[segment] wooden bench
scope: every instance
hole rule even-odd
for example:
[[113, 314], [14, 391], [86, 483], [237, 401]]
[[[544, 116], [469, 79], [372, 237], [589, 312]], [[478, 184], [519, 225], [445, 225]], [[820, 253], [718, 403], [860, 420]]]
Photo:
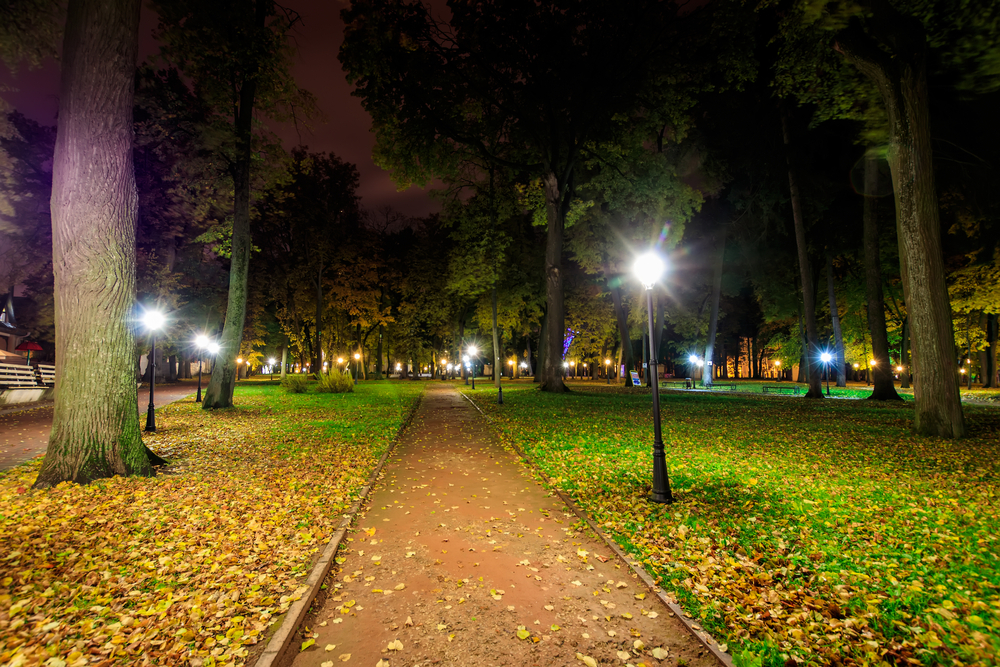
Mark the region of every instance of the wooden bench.
[[55, 380], [55, 366], [48, 364], [38, 364], [37, 369], [38, 374], [41, 384], [48, 386], [54, 386]]
[[694, 381], [690, 378], [686, 378], [683, 380], [677, 380], [661, 381], [660, 385], [668, 388], [675, 387], [685, 389], [692, 389], [694, 386]]
[[792, 393], [795, 395], [799, 395], [800, 391], [800, 387], [796, 384], [792, 384], [790, 385], [764, 385], [761, 391], [765, 394], [770, 393]]
[[38, 386], [35, 376], [35, 371], [31, 366], [25, 365], [0, 363], [0, 387], [15, 388], [30, 388]]

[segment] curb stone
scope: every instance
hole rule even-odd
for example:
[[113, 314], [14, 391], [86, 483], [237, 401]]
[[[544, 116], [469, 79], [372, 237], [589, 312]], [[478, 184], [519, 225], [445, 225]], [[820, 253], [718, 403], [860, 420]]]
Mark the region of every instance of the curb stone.
[[[725, 667], [733, 667], [732, 656], [719, 648], [719, 642], [709, 633], [696, 624], [690, 615], [679, 605], [668, 598], [662, 589], [640, 563], [628, 557], [621, 549], [616, 542], [606, 535], [574, 501], [555, 486], [548, 477], [535, 465], [527, 454], [512, 441], [506, 439], [517, 453], [543, 480], [577, 516], [589, 526], [633, 573], [637, 575], [668, 609], [673, 614], [677, 617], [688, 631]], [[494, 422], [467, 394], [460, 392], [490, 423]]]
[[296, 631], [305, 618], [331, 568], [340, 545], [348, 529], [360, 511], [375, 483], [381, 475], [385, 464], [397, 445], [400, 435], [411, 423], [423, 399], [422, 393], [407, 415], [387, 449], [382, 456], [360, 492], [357, 500], [344, 515], [337, 529], [314, 564], [305, 582], [305, 590], [300, 598], [293, 603], [285, 613], [283, 619], [268, 641], [265, 649], [253, 664], [253, 667], [273, 667], [279, 664], [291, 645], [295, 642]]

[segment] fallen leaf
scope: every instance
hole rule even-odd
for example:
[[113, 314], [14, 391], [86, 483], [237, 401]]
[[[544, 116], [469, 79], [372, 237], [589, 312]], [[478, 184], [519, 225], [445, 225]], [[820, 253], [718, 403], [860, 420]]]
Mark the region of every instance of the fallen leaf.
[[413, 626], [413, 622], [410, 616], [408, 616], [405, 621], [404, 625], [408, 627], [412, 627]]
[[344, 653], [346, 654], [341, 654], [338, 659], [343, 662], [345, 662], [349, 661], [351, 657], [351, 653]]
[[588, 667], [597, 667], [597, 663], [595, 659], [589, 656], [586, 656], [580, 653], [576, 653], [576, 659], [584, 663]]
[[618, 658], [623, 661], [628, 661], [631, 657], [631, 656], [628, 652], [622, 651], [618, 651], [617, 654]]
[[304, 641], [301, 645], [300, 652], [304, 651], [310, 647], [315, 644], [315, 639], [311, 638]]
[[662, 660], [668, 657], [669, 654], [668, 651], [660, 647], [657, 647], [652, 649], [651, 653], [653, 657], [659, 660]]
[[530, 637], [530, 632], [523, 628], [518, 629], [516, 634], [519, 639], [524, 640]]
[[327, 644], [325, 647], [325, 651], [331, 651], [335, 649], [337, 647], [333, 644]]
[[403, 650], [403, 645], [400, 640], [396, 639], [396, 640], [389, 642], [388, 647], [387, 645], [387, 650], [392, 651], [399, 651]]

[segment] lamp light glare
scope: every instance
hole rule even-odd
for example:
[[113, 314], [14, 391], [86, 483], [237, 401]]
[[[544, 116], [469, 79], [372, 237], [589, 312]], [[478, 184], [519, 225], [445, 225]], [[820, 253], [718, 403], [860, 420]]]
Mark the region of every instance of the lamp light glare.
[[828, 363], [831, 361], [832, 357], [830, 353], [826, 352], [825, 352], [821, 354], [821, 361], [824, 363]]
[[637, 257], [633, 267], [633, 272], [640, 281], [647, 289], [651, 289], [654, 284], [659, 280], [665, 269], [665, 264], [662, 258], [654, 252], [650, 251]]
[[163, 315], [160, 311], [153, 309], [145, 311], [142, 318], [142, 321], [146, 329], [151, 331], [155, 331], [163, 327], [165, 320]]
[[195, 340], [195, 345], [200, 349], [206, 349], [209, 345], [209, 339], [204, 335], [198, 335]]

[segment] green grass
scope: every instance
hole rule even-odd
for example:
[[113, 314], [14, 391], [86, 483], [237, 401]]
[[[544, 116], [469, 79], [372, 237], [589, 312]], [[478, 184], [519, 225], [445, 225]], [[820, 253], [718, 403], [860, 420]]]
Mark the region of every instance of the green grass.
[[506, 384], [503, 407], [496, 405], [493, 387], [486, 385], [471, 394], [507, 437], [525, 451], [556, 485], [571, 494], [605, 530], [648, 568], [704, 626], [737, 652], [760, 658], [763, 665], [782, 665], [789, 656], [811, 664], [935, 664], [994, 665], [1000, 658], [1000, 549], [996, 483], [1000, 457], [1000, 409], [966, 405], [970, 437], [959, 442], [911, 436], [912, 402], [881, 405], [866, 401], [813, 401], [732, 393], [664, 392], [662, 398], [663, 434], [676, 503], [667, 507], [648, 504], [652, 441], [649, 391], [576, 384], [568, 395], [542, 394], [528, 384]]

